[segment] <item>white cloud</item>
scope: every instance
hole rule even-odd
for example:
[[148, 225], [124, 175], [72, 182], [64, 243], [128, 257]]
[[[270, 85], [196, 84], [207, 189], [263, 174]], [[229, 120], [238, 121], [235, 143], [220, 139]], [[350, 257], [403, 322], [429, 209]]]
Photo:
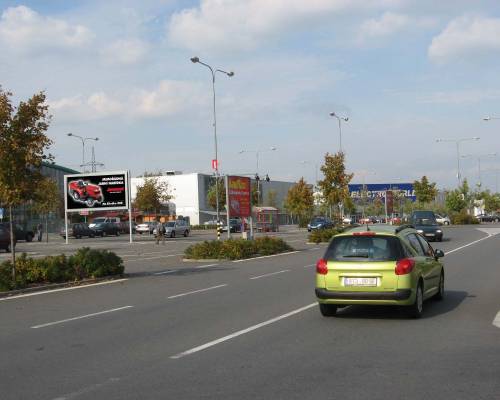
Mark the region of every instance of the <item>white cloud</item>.
[[138, 39], [129, 39], [127, 40], [118, 40], [111, 44], [102, 51], [101, 54], [106, 63], [115, 64], [120, 64], [129, 65], [134, 64], [142, 60], [149, 51], [149, 45], [145, 42]]
[[81, 120], [85, 121], [117, 116], [124, 111], [124, 106], [117, 100], [102, 92], [96, 92], [87, 97], [80, 95], [60, 99], [48, 102], [49, 106], [49, 112], [53, 115], [55, 119], [72, 120]]
[[0, 41], [4, 42], [6, 46], [18, 50], [22, 50], [46, 48], [72, 48], [84, 46], [92, 40], [93, 36], [89, 29], [81, 25], [71, 25], [64, 20], [42, 16], [35, 11], [25, 6], [7, 8], [2, 14], [0, 21]]
[[434, 37], [428, 51], [428, 56], [433, 62], [440, 63], [445, 63], [454, 60], [472, 56], [480, 56], [490, 53], [494, 53], [498, 54], [500, 50], [500, 18], [494, 18], [463, 16], [462, 17], [452, 20], [442, 32], [438, 36]]
[[433, 18], [415, 18], [407, 15], [390, 12], [386, 12], [379, 18], [373, 18], [363, 22], [358, 32], [357, 39], [358, 44], [362, 44], [372, 40], [390, 36], [406, 30], [417, 28], [428, 28], [433, 26], [437, 21]]
[[264, 40], [286, 30], [297, 30], [300, 26], [309, 27], [311, 22], [322, 19], [331, 24], [326, 18], [336, 13], [396, 4], [397, 0], [308, 0], [201, 0], [200, 6], [196, 8], [190, 8], [174, 14], [171, 18], [167, 34], [171, 44], [193, 50], [241, 50], [253, 49]]
[[161, 81], [154, 90], [139, 90], [131, 91], [124, 96], [110, 95], [102, 91], [96, 92], [87, 96], [79, 95], [49, 101], [49, 110], [55, 119], [59, 119], [71, 121], [75, 120], [84, 121], [95, 120], [113, 117], [118, 118], [146, 118], [176, 115], [191, 110], [207, 109], [208, 99], [207, 90], [203, 91], [201, 86], [195, 83], [180, 81]]
[[491, 100], [496, 100], [500, 99], [500, 90], [480, 89], [470, 89], [470, 90], [442, 91], [434, 92], [423, 96], [418, 99], [418, 103], [439, 104], [453, 104], [457, 105], [462, 104], [471, 104]]
[[410, 22], [409, 16], [394, 13], [390, 12], [386, 12], [378, 19], [372, 19], [365, 21], [362, 25], [360, 29], [360, 33], [362, 37], [387, 36], [399, 31], [406, 27]]

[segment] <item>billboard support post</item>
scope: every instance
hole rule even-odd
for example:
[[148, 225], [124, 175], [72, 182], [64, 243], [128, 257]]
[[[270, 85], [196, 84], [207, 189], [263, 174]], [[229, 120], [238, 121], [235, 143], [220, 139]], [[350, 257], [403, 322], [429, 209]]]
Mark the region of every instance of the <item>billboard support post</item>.
[[230, 225], [230, 216], [229, 197], [229, 182], [228, 175], [226, 175], [225, 178], [226, 198], [226, 209], [227, 229], [227, 236], [229, 240], [231, 238]]
[[127, 175], [128, 187], [129, 188], [128, 192], [129, 212], [129, 243], [133, 243], [132, 226], [132, 211], [131, 192], [130, 190], [131, 186], [131, 178], [130, 171], [127, 171]]
[[[64, 203], [65, 207], [64, 211], [65, 221], [65, 244], [69, 244], [68, 235], [68, 221], [67, 202], [67, 181], [65, 176], [64, 178]], [[48, 234], [47, 232], [47, 236], [48, 238]]]

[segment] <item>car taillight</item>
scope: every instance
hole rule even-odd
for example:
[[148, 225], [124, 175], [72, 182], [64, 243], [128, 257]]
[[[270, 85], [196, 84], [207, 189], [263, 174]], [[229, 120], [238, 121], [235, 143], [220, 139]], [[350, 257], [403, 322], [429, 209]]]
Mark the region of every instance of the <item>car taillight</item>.
[[327, 261], [324, 259], [319, 259], [316, 264], [316, 271], [318, 274], [325, 275], [328, 273]]
[[406, 258], [398, 261], [397, 261], [395, 269], [395, 274], [398, 275], [402, 275], [409, 274], [413, 269], [415, 265], [415, 261], [412, 259]]

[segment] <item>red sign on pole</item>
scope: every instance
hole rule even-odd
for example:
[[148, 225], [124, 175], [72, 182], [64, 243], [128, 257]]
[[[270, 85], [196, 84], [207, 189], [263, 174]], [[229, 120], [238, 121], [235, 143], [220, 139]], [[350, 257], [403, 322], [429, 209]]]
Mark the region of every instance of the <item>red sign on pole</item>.
[[214, 170], [218, 170], [218, 161], [217, 159], [213, 159], [212, 162], [212, 169]]
[[251, 182], [249, 177], [228, 176], [228, 186], [227, 191], [228, 195], [229, 215], [232, 217], [251, 217]]

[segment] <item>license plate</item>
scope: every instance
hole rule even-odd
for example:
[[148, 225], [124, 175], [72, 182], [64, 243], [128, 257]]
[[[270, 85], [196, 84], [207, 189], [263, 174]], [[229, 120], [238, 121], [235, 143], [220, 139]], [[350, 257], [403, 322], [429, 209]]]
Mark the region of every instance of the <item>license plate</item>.
[[347, 286], [377, 286], [377, 278], [375, 277], [345, 277], [344, 280], [344, 285]]
[[433, 233], [426, 233], [425, 236], [433, 237], [436, 235]]

